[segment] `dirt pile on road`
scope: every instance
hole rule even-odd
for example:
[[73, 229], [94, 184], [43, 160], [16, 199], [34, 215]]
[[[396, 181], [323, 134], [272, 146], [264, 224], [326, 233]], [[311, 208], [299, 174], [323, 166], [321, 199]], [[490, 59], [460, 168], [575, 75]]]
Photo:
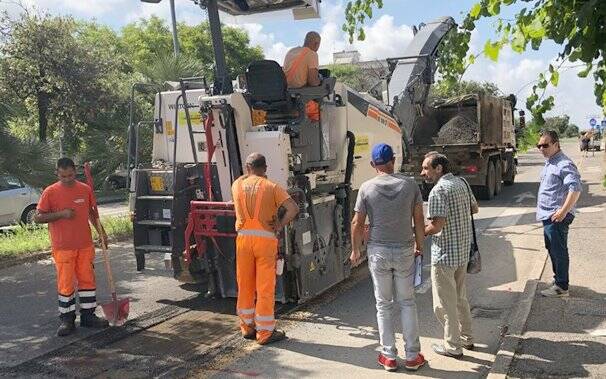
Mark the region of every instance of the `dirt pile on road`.
[[478, 125], [477, 123], [464, 116], [459, 114], [450, 119], [448, 122], [441, 127], [435, 140], [435, 144], [456, 144], [477, 143]]

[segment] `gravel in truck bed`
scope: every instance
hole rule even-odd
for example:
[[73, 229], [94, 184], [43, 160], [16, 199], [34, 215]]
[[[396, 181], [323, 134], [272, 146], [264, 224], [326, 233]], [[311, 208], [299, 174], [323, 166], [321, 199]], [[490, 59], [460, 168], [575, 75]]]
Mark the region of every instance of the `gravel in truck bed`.
[[478, 125], [477, 123], [460, 114], [455, 116], [442, 126], [438, 132], [437, 137], [433, 140], [437, 144], [456, 144], [477, 143]]

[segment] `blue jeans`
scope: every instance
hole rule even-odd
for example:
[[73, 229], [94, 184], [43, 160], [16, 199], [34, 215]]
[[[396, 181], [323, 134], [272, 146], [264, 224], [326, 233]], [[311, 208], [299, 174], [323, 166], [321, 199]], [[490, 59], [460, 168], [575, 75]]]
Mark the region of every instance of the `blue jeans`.
[[397, 354], [393, 316], [394, 305], [400, 312], [405, 346], [406, 360], [415, 360], [420, 350], [419, 329], [417, 311], [414, 295], [414, 274], [415, 270], [414, 259], [414, 252], [412, 247], [397, 247], [377, 245], [369, 245], [367, 249], [370, 273], [372, 277], [376, 303], [378, 327], [383, 354], [389, 358], [395, 358]]
[[569, 254], [567, 244], [569, 226], [574, 219], [574, 215], [569, 213], [561, 222], [554, 222], [549, 219], [543, 220], [545, 245], [550, 257], [554, 274], [555, 284], [563, 290], [568, 290], [569, 284]]

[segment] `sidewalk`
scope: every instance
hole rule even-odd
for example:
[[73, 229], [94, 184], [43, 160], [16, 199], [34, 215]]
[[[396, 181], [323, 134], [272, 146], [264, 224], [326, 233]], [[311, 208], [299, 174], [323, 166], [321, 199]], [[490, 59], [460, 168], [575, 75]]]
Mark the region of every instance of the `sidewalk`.
[[535, 294], [525, 330], [521, 337], [511, 336], [519, 339], [519, 344], [507, 373], [507, 377], [515, 378], [572, 377], [606, 377], [606, 274], [605, 270], [606, 252], [606, 191], [602, 185], [605, 163], [604, 153], [596, 153], [595, 157], [582, 158], [578, 152], [566, 151], [577, 164], [584, 184], [583, 193], [579, 202], [580, 211], [571, 226], [569, 235], [570, 267], [570, 299], [553, 299], [541, 297], [540, 291], [547, 287], [553, 276], [550, 260], [547, 261]]

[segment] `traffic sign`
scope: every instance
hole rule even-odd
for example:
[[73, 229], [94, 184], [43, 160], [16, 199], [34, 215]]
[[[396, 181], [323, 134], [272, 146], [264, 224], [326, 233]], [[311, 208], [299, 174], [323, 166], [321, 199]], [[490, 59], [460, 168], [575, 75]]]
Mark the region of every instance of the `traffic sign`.
[[591, 118], [589, 121], [589, 123], [592, 128], [596, 126], [597, 122], [596, 118]]

